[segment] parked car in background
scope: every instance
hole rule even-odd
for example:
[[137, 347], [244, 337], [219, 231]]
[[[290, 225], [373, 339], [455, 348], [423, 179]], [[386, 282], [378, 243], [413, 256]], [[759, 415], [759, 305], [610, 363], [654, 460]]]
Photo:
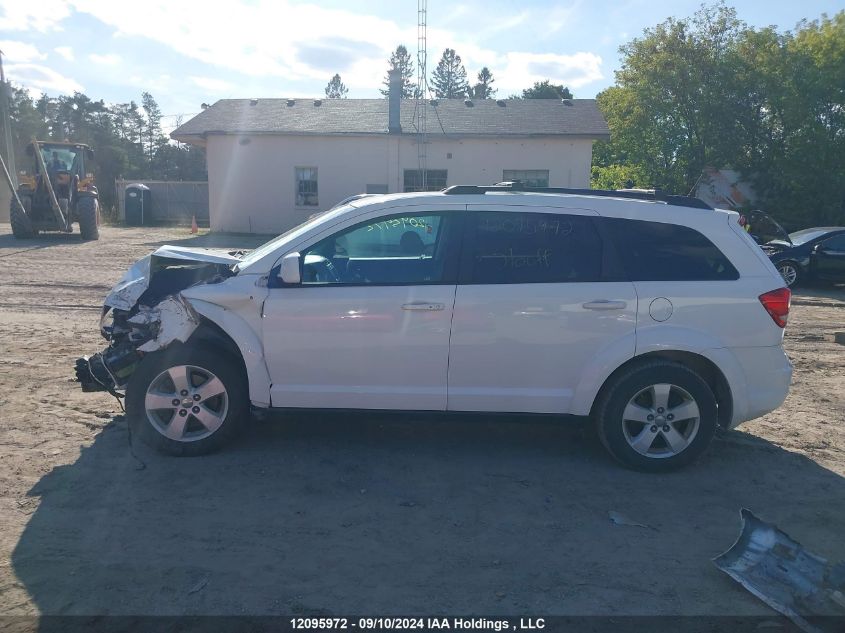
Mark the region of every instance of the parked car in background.
[[776, 220], [766, 213], [761, 210], [750, 210], [742, 213], [740, 217], [740, 224], [758, 244], [762, 245], [774, 240], [789, 241], [788, 233]]
[[845, 227], [816, 227], [805, 229], [789, 234], [786, 239], [775, 239], [763, 245], [763, 250], [767, 253], [788, 286], [793, 286], [804, 281], [814, 280], [845, 283]]
[[250, 407], [289, 409], [356, 409], [551, 414], [592, 418], [604, 445], [624, 465], [646, 471], [666, 471], [691, 462], [708, 446], [718, 425], [727, 429], [776, 409], [787, 396], [793, 367], [781, 347], [791, 294], [764, 253], [738, 224], [736, 213], [713, 209], [694, 199], [640, 192], [520, 188], [513, 185], [487, 187], [455, 186], [438, 193], [367, 196], [322, 214], [246, 255], [165, 246], [136, 264], [106, 299], [101, 328], [110, 345], [100, 353], [76, 361], [82, 389], [125, 393], [128, 423], [145, 441], [170, 454], [198, 455], [222, 446], [245, 423]]

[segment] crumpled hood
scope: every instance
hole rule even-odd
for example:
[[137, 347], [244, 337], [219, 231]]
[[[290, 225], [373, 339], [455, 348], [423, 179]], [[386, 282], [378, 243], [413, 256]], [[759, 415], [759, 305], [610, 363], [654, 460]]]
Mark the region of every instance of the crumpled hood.
[[239, 262], [240, 258], [234, 254], [238, 252], [219, 249], [196, 248], [172, 246], [167, 245], [161, 247], [151, 254], [139, 260], [132, 265], [124, 276], [111, 290], [107, 296], [104, 303], [106, 307], [129, 311], [136, 305], [143, 294], [149, 288], [151, 279], [157, 270], [165, 266], [189, 266], [193, 264], [205, 264], [220, 266], [227, 267]]

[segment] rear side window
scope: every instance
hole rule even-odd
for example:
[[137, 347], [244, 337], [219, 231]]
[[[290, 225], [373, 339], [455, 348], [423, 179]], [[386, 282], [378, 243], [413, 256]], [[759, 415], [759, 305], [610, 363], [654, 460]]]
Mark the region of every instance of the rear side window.
[[596, 281], [601, 279], [603, 250], [601, 239], [590, 217], [556, 214], [509, 212], [476, 212], [471, 214], [466, 264], [469, 269], [468, 283], [483, 284], [539, 283]]
[[603, 217], [602, 222], [607, 227], [627, 276], [632, 281], [678, 281], [733, 280], [740, 278], [738, 272], [724, 254], [707, 238], [699, 232], [688, 227], [665, 223]]

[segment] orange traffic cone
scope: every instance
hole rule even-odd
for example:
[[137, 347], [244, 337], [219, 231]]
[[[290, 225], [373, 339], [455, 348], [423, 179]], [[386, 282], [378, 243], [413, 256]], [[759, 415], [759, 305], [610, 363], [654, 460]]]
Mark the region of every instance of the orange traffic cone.
[[198, 232], [198, 226], [197, 224], [195, 215], [192, 216], [191, 230], [191, 234], [197, 234]]

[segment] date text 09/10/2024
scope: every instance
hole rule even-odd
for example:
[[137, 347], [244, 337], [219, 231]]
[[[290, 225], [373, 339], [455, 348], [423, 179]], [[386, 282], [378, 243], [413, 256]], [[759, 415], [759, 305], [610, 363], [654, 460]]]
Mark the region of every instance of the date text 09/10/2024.
[[496, 631], [519, 630], [540, 630], [545, 628], [545, 620], [541, 618], [520, 618], [516, 621], [481, 618], [411, 617], [364, 617], [353, 619], [338, 617], [331, 618], [296, 617], [289, 620], [293, 630], [346, 630], [350, 629], [369, 630], [394, 630], [398, 631], [413, 630], [481, 630]]

